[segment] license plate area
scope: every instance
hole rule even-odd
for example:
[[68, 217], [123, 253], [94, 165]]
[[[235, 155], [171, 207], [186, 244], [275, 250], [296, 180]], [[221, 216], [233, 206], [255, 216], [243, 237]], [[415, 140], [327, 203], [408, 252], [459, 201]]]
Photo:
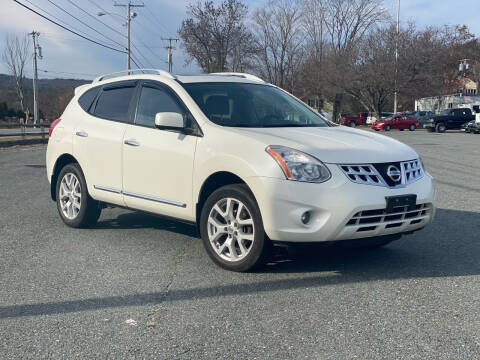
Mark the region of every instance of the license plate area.
[[408, 194], [410, 195], [393, 196], [385, 197], [386, 201], [386, 212], [389, 213], [395, 212], [399, 210], [400, 209], [395, 209], [401, 207], [407, 207], [407, 211], [415, 210], [416, 206], [417, 195], [415, 194]]

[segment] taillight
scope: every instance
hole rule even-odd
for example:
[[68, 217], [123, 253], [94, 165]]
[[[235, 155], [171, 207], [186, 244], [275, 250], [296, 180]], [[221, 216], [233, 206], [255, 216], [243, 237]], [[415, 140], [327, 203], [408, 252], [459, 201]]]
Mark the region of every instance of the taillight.
[[61, 118], [59, 118], [57, 119], [51, 123], [49, 130], [49, 137], [51, 136], [54, 129], [57, 124], [58, 126], [58, 124], [61, 120]]

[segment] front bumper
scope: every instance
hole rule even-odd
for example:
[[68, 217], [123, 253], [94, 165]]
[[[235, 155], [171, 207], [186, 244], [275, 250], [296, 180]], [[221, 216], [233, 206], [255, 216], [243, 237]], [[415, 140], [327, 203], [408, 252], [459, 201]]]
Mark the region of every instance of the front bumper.
[[436, 126], [434, 122], [427, 121], [429, 122], [424, 122], [423, 125], [424, 128], [435, 128], [435, 126]]
[[[250, 177], [247, 182], [254, 194], [259, 205], [265, 230], [270, 239], [278, 241], [293, 242], [317, 242], [343, 240], [387, 235], [415, 231], [429, 224], [433, 220], [435, 212], [435, 187], [432, 177], [427, 173], [419, 180], [402, 188], [392, 189], [380, 186], [356, 184], [350, 181], [341, 171], [336, 164], [327, 164], [332, 174], [332, 178], [326, 182], [321, 184], [298, 182], [266, 177]], [[399, 217], [389, 218], [390, 213], [381, 215], [380, 211], [386, 208], [386, 196], [406, 195], [404, 194], [417, 194], [418, 214], [414, 214], [407, 211]], [[311, 220], [306, 224], [302, 224], [301, 217], [307, 210], [311, 213]], [[366, 223], [359, 218], [375, 218], [376, 223]]]

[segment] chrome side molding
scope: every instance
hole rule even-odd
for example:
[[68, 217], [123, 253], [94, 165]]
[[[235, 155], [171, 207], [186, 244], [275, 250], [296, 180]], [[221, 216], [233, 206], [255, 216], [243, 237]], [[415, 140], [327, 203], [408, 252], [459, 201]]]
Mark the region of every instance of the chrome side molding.
[[121, 194], [122, 192], [121, 190], [113, 188], [98, 185], [94, 185], [94, 188], [98, 190], [101, 190], [118, 194]]
[[94, 185], [95, 189], [109, 192], [117, 194], [122, 194], [128, 196], [137, 198], [156, 202], [175, 206], [179, 207], [186, 208], [186, 204], [181, 202], [170, 200], [152, 196], [140, 194], [121, 190], [109, 187], [107, 187], [99, 185]]
[[185, 208], [187, 204], [180, 202], [174, 201], [152, 196], [135, 193], [130, 192], [126, 191], [123, 191], [123, 194], [127, 196], [143, 199], [171, 205], [180, 207]]

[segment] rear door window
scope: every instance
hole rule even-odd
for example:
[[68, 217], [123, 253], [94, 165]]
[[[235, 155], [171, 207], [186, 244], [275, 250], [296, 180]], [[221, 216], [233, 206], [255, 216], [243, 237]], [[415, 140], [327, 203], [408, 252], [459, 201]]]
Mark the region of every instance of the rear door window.
[[130, 122], [129, 108], [135, 91], [136, 82], [129, 82], [127, 83], [121, 83], [104, 86], [100, 95], [96, 103], [93, 115], [103, 118], [123, 122]]

